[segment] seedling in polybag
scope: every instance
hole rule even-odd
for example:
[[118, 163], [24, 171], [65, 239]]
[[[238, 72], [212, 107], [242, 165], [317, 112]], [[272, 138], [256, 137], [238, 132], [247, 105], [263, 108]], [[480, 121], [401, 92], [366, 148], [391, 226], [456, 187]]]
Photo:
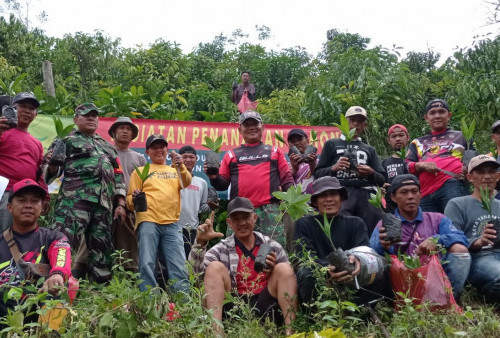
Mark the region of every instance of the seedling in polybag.
[[135, 167], [135, 170], [141, 180], [141, 192], [135, 196], [134, 201], [134, 209], [138, 212], [143, 212], [148, 210], [146, 195], [145, 194], [142, 190], [143, 190], [145, 181], [155, 173], [156, 172], [149, 173], [150, 167], [150, 163], [146, 163], [146, 165], [144, 166], [142, 171], [140, 171], [138, 167]]
[[484, 189], [481, 185], [479, 188], [480, 190], [482, 208], [487, 211], [490, 217], [490, 221], [487, 223], [493, 224], [493, 228], [496, 232], [496, 237], [491, 241], [494, 243], [494, 247], [500, 245], [500, 219], [493, 216], [492, 211], [492, 204], [495, 199], [495, 197], [487, 185]]
[[334, 125], [340, 130], [346, 141], [348, 143], [346, 152], [344, 154], [345, 157], [347, 157], [350, 163], [350, 169], [355, 170], [358, 164], [356, 151], [349, 145], [353, 141], [356, 130], [355, 128], [350, 129], [348, 121], [344, 114], [340, 114], [340, 124], [334, 122]]
[[220, 165], [220, 157], [219, 153], [222, 145], [222, 134], [215, 141], [206, 135], [205, 139], [205, 143], [201, 145], [211, 150], [206, 156], [207, 174], [210, 175], [214, 175], [218, 174]]
[[392, 243], [396, 243], [401, 241], [401, 236], [402, 224], [401, 220], [392, 214], [383, 211], [383, 196], [381, 188], [377, 187], [377, 194], [370, 194], [369, 203], [373, 205], [375, 208], [379, 209], [382, 215], [382, 225], [385, 229], [386, 235], [386, 240]]

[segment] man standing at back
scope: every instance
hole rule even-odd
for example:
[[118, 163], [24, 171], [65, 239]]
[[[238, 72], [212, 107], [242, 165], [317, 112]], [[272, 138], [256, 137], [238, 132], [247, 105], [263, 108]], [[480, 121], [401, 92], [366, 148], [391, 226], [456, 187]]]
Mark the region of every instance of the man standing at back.
[[[122, 166], [125, 190], [128, 191], [130, 176], [135, 169], [146, 165], [147, 161], [143, 155], [129, 148], [130, 144], [138, 135], [138, 128], [129, 117], [119, 117], [109, 128], [108, 133], [114, 140], [116, 150]], [[125, 222], [113, 221], [113, 237], [115, 250], [125, 250], [123, 257], [126, 260], [130, 259], [131, 261], [123, 263], [124, 268], [137, 272], [138, 262], [138, 248], [137, 237], [134, 229], [135, 225], [135, 212], [127, 209], [127, 216]]]
[[66, 156], [64, 164], [61, 168], [49, 166], [49, 175], [60, 174], [62, 169], [64, 175], [54, 213], [53, 226], [67, 236], [74, 251], [78, 250], [82, 237], [85, 237], [88, 250], [88, 264], [90, 279], [99, 283], [108, 281], [111, 277], [111, 254], [113, 250], [113, 245], [111, 237], [111, 228], [112, 220], [119, 218], [123, 223], [126, 217], [125, 194], [125, 188], [123, 182], [123, 175], [117, 153], [113, 146], [96, 134], [99, 110], [93, 103], [85, 103], [75, 108], [74, 123], [79, 128], [75, 134], [67, 137], [63, 140], [66, 146]]
[[[37, 116], [37, 109], [40, 104], [33, 94], [27, 92], [23, 92], [16, 95], [12, 102], [13, 107], [17, 110], [17, 127], [8, 126], [6, 116], [0, 116], [0, 176], [10, 179], [7, 188], [0, 200], [0, 232], [5, 230], [12, 224], [12, 216], [7, 209], [7, 205], [13, 184], [25, 178], [33, 179], [47, 191], [46, 183], [40, 177], [40, 169], [43, 159], [43, 148], [41, 142], [34, 137], [27, 131], [30, 124]], [[43, 201], [42, 214], [47, 214], [50, 205], [48, 197]], [[10, 101], [6, 106], [6, 109], [10, 105]]]
[[230, 196], [231, 200], [239, 196], [248, 198], [255, 207], [255, 212], [259, 217], [256, 227], [257, 231], [261, 232], [285, 246], [284, 228], [281, 223], [277, 225], [275, 220], [279, 212], [279, 202], [271, 193], [281, 190], [286, 191], [294, 182], [287, 163], [283, 153], [278, 147], [266, 145], [261, 142], [264, 128], [260, 114], [254, 111], [247, 111], [239, 116], [239, 132], [243, 139], [245, 144], [227, 152], [222, 161], [218, 174], [208, 176], [213, 187], [219, 191], [228, 189], [231, 184]]
[[[254, 84], [250, 83], [250, 71], [243, 71], [241, 74], [241, 84], [233, 84], [232, 93], [232, 99], [233, 103], [237, 105], [240, 113], [242, 113], [248, 110], [256, 108], [255, 97], [256, 93], [256, 89]], [[245, 102], [241, 102], [243, 98]]]
[[[343, 134], [340, 138], [328, 140], [325, 144], [318, 164], [314, 175], [316, 179], [325, 176], [330, 176], [337, 177], [341, 185], [347, 189], [348, 193], [348, 199], [343, 203], [342, 208], [343, 213], [354, 216], [358, 216], [364, 220], [368, 228], [368, 235], [370, 235], [376, 224], [381, 217], [380, 211], [375, 208], [368, 202], [371, 193], [375, 193], [377, 186], [381, 187], [384, 183], [384, 172], [374, 148], [367, 144], [362, 142], [361, 136], [368, 126], [367, 112], [364, 108], [357, 106], [353, 106], [348, 109], [345, 116], [349, 123], [349, 129], [356, 129], [353, 141], [347, 143]], [[351, 163], [346, 155], [347, 151], [354, 151], [357, 164]]]
[[464, 196], [468, 194], [466, 186], [463, 181], [466, 170], [462, 163], [462, 156], [467, 144], [462, 132], [449, 129], [448, 123], [452, 115], [447, 102], [441, 99], [435, 99], [427, 103], [424, 118], [430, 127], [431, 133], [413, 140], [410, 145], [407, 158], [409, 172], [418, 177], [421, 185], [421, 198], [420, 206], [423, 211], [443, 213], [446, 205], [449, 200], [456, 197]]

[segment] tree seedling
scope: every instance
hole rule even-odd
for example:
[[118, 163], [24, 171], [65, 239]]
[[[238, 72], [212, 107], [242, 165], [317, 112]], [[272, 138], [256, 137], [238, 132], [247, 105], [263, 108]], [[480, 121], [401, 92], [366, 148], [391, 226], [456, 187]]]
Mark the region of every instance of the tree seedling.
[[211, 151], [206, 155], [205, 163], [207, 166], [207, 175], [215, 175], [219, 173], [220, 161], [220, 149], [222, 145], [222, 134], [215, 141], [206, 135], [205, 139], [205, 143], [201, 145], [207, 148]]
[[71, 124], [65, 127], [64, 127], [62, 122], [60, 118], [53, 116], [53, 119], [56, 132], [56, 138], [50, 146], [47, 153], [52, 153], [49, 161], [49, 165], [60, 166], [64, 165], [66, 157], [66, 146], [62, 139], [70, 134], [74, 127], [74, 124]]
[[347, 143], [347, 150], [343, 155], [349, 159], [350, 165], [349, 169], [356, 170], [358, 164], [357, 159], [356, 151], [349, 145], [353, 141], [356, 130], [355, 128], [350, 129], [348, 121], [344, 114], [340, 114], [340, 124], [334, 122], [334, 124], [341, 132], [345, 139]]
[[494, 244], [494, 246], [500, 246], [500, 219], [494, 217], [492, 213], [492, 204], [495, 198], [492, 192], [489, 187], [483, 188], [481, 185], [480, 187], [481, 203], [484, 210], [488, 212], [490, 219], [489, 223], [493, 224], [493, 228], [496, 232], [496, 237], [492, 241]]
[[326, 259], [329, 261], [330, 265], [334, 266], [337, 272], [346, 271], [350, 274], [355, 270], [355, 264], [350, 263], [349, 258], [345, 252], [340, 248], [336, 248], [333, 243], [331, 235], [331, 226], [334, 219], [328, 220], [326, 213], [323, 216], [323, 222], [318, 221], [320, 220], [315, 219], [318, 224], [328, 239], [333, 251], [327, 255]]
[[375, 207], [375, 208], [379, 209], [382, 215], [382, 225], [385, 229], [386, 235], [386, 240], [392, 243], [397, 243], [401, 241], [402, 224], [401, 220], [390, 213], [384, 212], [383, 207], [383, 196], [381, 188], [377, 187], [377, 194], [370, 194], [369, 203]]
[[146, 194], [143, 191], [145, 181], [155, 173], [156, 172], [149, 173], [150, 167], [150, 163], [146, 163], [141, 172], [138, 167], [135, 167], [135, 170], [141, 180], [141, 192], [135, 196], [134, 201], [134, 207], [135, 211], [140, 212], [144, 212], [148, 210]]
[[317, 148], [313, 144], [318, 141], [317, 138], [317, 133], [313, 128], [311, 131], [311, 138], [303, 154], [302, 155], [296, 146], [291, 146], [283, 139], [279, 133], [275, 132], [274, 136], [278, 141], [283, 143], [289, 148], [289, 152], [288, 155], [296, 154], [301, 155], [302, 159], [301, 162], [307, 162], [307, 156], [310, 154], [316, 154], [317, 152]]
[[466, 140], [466, 149], [463, 153], [462, 158], [462, 163], [467, 167], [470, 161], [473, 157], [477, 156], [477, 151], [470, 149], [472, 147], [473, 141], [473, 136], [475, 129], [476, 122], [474, 119], [469, 126], [467, 124], [464, 117], [461, 120], [461, 130]]
[[408, 152], [408, 148], [406, 147], [404, 147], [399, 150], [395, 151], [395, 154], [399, 157], [404, 160], [406, 157]]

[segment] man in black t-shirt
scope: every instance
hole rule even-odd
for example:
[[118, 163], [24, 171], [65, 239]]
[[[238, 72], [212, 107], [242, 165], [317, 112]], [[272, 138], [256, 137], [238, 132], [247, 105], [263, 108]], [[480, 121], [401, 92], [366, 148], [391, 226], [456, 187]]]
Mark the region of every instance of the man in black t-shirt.
[[[402, 158], [396, 153], [407, 147], [409, 140], [409, 134], [406, 127], [400, 124], [395, 124], [388, 129], [388, 142], [394, 152], [390, 157], [382, 161], [382, 166], [385, 170], [386, 182], [383, 187], [387, 190], [390, 186], [390, 184], [395, 177], [402, 174], [408, 174], [408, 168], [404, 158]], [[387, 212], [394, 212], [397, 206], [392, 200], [391, 198], [386, 198], [387, 207], [386, 208]]]
[[[355, 133], [353, 141], [347, 142], [343, 134], [340, 138], [328, 140], [324, 145], [319, 162], [316, 167], [314, 175], [316, 179], [325, 176], [332, 176], [337, 178], [343, 186], [347, 189], [349, 197], [342, 205], [342, 213], [346, 215], [358, 216], [367, 224], [368, 235], [370, 235], [381, 216], [380, 211], [374, 207], [368, 202], [371, 193], [376, 193], [376, 186], [382, 187], [385, 181], [384, 172], [374, 148], [361, 140], [361, 136], [368, 126], [367, 112], [364, 108], [357, 106], [353, 106], [348, 109], [345, 115], [349, 124], [350, 129], [355, 129]], [[348, 152], [354, 153], [357, 163], [351, 163], [347, 155]]]

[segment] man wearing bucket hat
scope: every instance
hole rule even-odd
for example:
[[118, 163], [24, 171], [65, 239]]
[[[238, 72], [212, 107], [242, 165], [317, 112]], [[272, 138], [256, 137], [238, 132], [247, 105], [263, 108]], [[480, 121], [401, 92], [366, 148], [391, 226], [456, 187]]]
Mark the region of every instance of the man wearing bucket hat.
[[[129, 148], [130, 144], [138, 135], [138, 128], [129, 117], [118, 117], [108, 130], [108, 134], [113, 138], [116, 151], [120, 160], [123, 172], [125, 188], [127, 192], [130, 178], [130, 177], [135, 168], [143, 167], [147, 162], [144, 155]], [[133, 271], [137, 271], [138, 261], [138, 250], [137, 237], [134, 229], [135, 221], [135, 212], [127, 209], [127, 216], [124, 223], [113, 221], [113, 235], [115, 250], [125, 250], [123, 258], [130, 261], [123, 263], [124, 268], [129, 269]]]
[[[12, 225], [0, 236], [0, 286], [19, 287], [24, 279], [30, 278], [32, 283], [41, 277], [46, 277], [41, 290], [57, 294], [66, 283], [71, 276], [71, 261], [70, 248], [67, 238], [58, 231], [39, 227], [37, 223], [42, 209], [42, 204], [47, 195], [46, 190], [33, 180], [27, 178], [13, 184], [11, 194], [8, 201], [8, 209], [13, 217]], [[8, 313], [8, 309], [13, 310], [18, 301], [10, 299], [5, 302], [0, 302], [0, 316], [5, 317]], [[39, 271], [43, 271], [43, 275], [28, 274], [32, 271], [26, 263], [37, 264], [31, 267], [39, 266]], [[1, 296], [9, 288], [2, 288]]]
[[[8, 199], [14, 183], [24, 178], [29, 178], [34, 180], [46, 189], [46, 185], [40, 174], [43, 160], [43, 148], [41, 142], [34, 137], [28, 132], [28, 128], [31, 123], [37, 116], [37, 110], [40, 104], [34, 95], [28, 92], [23, 92], [18, 94], [12, 99], [8, 96], [0, 96], [0, 109], [4, 111], [0, 116], [0, 175], [9, 180], [4, 193], [0, 193], [0, 231], [7, 229], [10, 225], [12, 221], [12, 217], [7, 208]], [[46, 214], [50, 206], [50, 199], [47, 197], [43, 204], [42, 214]], [[11, 119], [6, 118], [7, 110], [14, 115]]]
[[[362, 304], [389, 293], [384, 276], [385, 266], [381, 257], [368, 247], [369, 242], [365, 223], [361, 218], [354, 216], [345, 216], [340, 214], [341, 205], [348, 197], [347, 189], [341, 185], [337, 177], [325, 176], [314, 181], [312, 188], [311, 205], [318, 209], [319, 215], [303, 217], [296, 222], [295, 237], [297, 244], [294, 250], [299, 257], [308, 252], [309, 257], [313, 258], [318, 267], [329, 267], [328, 276], [334, 283], [354, 287], [356, 278], [358, 285], [364, 286], [371, 291], [361, 290], [355, 293], [355, 303]], [[300, 302], [310, 303], [317, 297], [319, 289], [323, 283], [316, 279], [313, 268], [305, 264], [300, 266], [297, 275], [297, 279]], [[332, 253], [344, 249], [348, 260], [347, 265], [352, 265], [352, 273], [337, 266], [334, 266], [331, 259]], [[330, 225], [330, 236], [327, 235], [324, 220], [325, 214]], [[372, 262], [369, 270], [367, 260]]]
[[[280, 244], [259, 232], [254, 231], [257, 218], [253, 204], [249, 199], [242, 197], [236, 197], [228, 204], [226, 221], [229, 227], [233, 230], [233, 234], [224, 239], [207, 251], [207, 244], [211, 239], [223, 237], [222, 233], [215, 232], [213, 228], [214, 212], [197, 230], [196, 243], [191, 250], [189, 258], [193, 263], [194, 270], [198, 273], [204, 273], [205, 299], [206, 307], [213, 310], [213, 317], [221, 323], [223, 316], [223, 311], [228, 311], [231, 307], [224, 303], [225, 294], [233, 292], [245, 298], [251, 305], [259, 317], [268, 317], [279, 323], [283, 322], [288, 325], [295, 319], [297, 306], [297, 286], [293, 270], [288, 260], [286, 253]], [[273, 248], [265, 258], [265, 266], [259, 270], [257, 266], [259, 251], [264, 246]], [[213, 324], [216, 329], [222, 330], [217, 322]], [[281, 309], [281, 314], [276, 310]]]
[[[82, 237], [85, 237], [88, 251], [88, 271], [90, 279], [99, 283], [108, 281], [111, 277], [111, 254], [113, 250], [111, 235], [111, 228], [112, 220], [117, 218], [124, 222], [126, 215], [125, 198], [126, 194], [120, 162], [114, 147], [96, 134], [99, 110], [93, 103], [85, 103], [80, 105], [75, 109], [74, 122], [78, 129], [74, 134], [63, 139], [66, 149], [64, 163], [61, 167], [49, 166], [48, 177], [64, 173], [64, 177], [60, 188], [53, 219], [53, 226], [67, 236], [74, 251], [78, 250]], [[74, 273], [77, 278], [85, 276], [87, 266], [73, 266]]]
[[469, 250], [472, 260], [468, 281], [490, 300], [496, 303], [500, 302], [500, 242], [497, 238], [500, 234], [500, 201], [493, 199], [491, 203], [491, 213], [483, 209], [481, 187], [484, 191], [488, 187], [489, 199], [493, 196], [495, 185], [500, 181], [499, 164], [493, 157], [486, 155], [480, 155], [471, 159], [468, 166], [467, 178], [475, 188], [471, 195], [457, 198], [450, 200], [445, 209], [445, 215], [450, 218], [456, 227], [463, 230], [469, 241]]
[[409, 174], [397, 175], [393, 180], [389, 192], [392, 199], [398, 206], [394, 215], [402, 220], [401, 234], [401, 242], [395, 243], [386, 240], [387, 234], [381, 220], [377, 225], [370, 238], [370, 246], [381, 255], [402, 253], [412, 256], [428, 255], [437, 252], [439, 243], [447, 252], [442, 261], [448, 262], [442, 266], [449, 279], [457, 302], [464, 286], [470, 267], [471, 258], [467, 248], [469, 243], [462, 230], [458, 230], [449, 218], [440, 213], [430, 212], [423, 212], [420, 206], [420, 183], [416, 176]]

